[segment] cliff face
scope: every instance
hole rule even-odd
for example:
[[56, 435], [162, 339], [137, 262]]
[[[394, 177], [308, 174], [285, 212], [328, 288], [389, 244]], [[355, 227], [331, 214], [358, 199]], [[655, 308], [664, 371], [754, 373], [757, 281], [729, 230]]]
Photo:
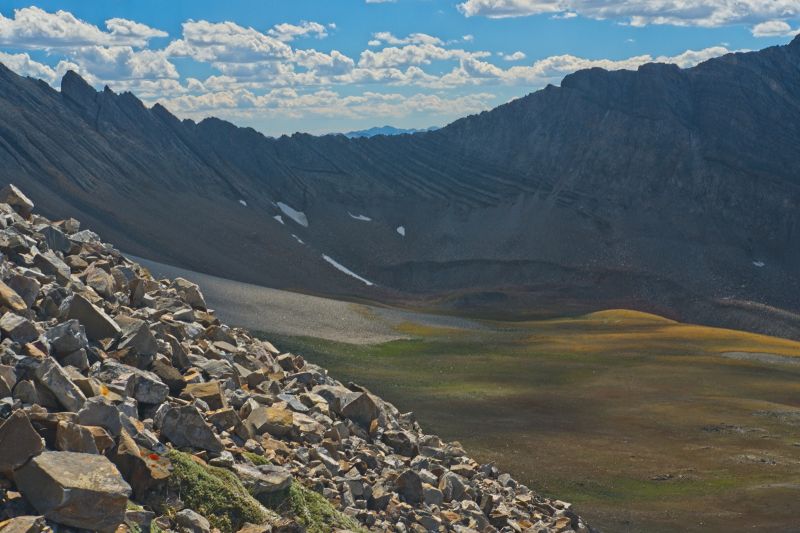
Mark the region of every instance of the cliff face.
[[[548, 88], [432, 132], [371, 138], [317, 137], [301, 134], [273, 139], [219, 120], [180, 121], [159, 105], [149, 109], [132, 95], [96, 92], [74, 73], [65, 76], [60, 93], [39, 82], [0, 69], [0, 177], [20, 183], [49, 215], [76, 212], [129, 252], [250, 282], [321, 293], [407, 301], [423, 298], [426, 304], [473, 309], [560, 312], [622, 305], [660, 312], [678, 318], [797, 336], [800, 289], [796, 275], [800, 267], [800, 40], [789, 45], [713, 59], [689, 70], [655, 63], [633, 71], [583, 70]], [[374, 285], [369, 285], [323, 259], [324, 254]], [[305, 225], [286, 213], [301, 212]]]

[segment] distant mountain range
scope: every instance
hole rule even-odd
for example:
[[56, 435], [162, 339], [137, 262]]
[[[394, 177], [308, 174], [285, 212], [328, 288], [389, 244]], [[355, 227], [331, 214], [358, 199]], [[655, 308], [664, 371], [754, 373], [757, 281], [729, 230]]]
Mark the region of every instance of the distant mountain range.
[[730, 54], [684, 70], [669, 64], [648, 64], [635, 71], [584, 70], [566, 77], [559, 88], [553, 86], [431, 132], [363, 138], [298, 134], [274, 139], [211, 117], [199, 123], [178, 119], [159, 104], [148, 110], [132, 93], [97, 92], [75, 73], [66, 74], [59, 93], [42, 81], [23, 78], [0, 67], [0, 179], [20, 185], [46, 214], [54, 217], [74, 215], [130, 253], [197, 270], [274, 287], [345, 297], [513, 316], [578, 312], [611, 307], [635, 308], [687, 320], [800, 338], [800, 39], [753, 53]]
[[367, 129], [348, 132], [343, 134], [349, 138], [369, 138], [380, 135], [390, 136], [395, 135], [412, 134], [416, 133], [432, 131], [439, 129], [438, 127], [431, 127], [424, 129], [402, 129], [387, 125], [379, 127], [372, 127]]

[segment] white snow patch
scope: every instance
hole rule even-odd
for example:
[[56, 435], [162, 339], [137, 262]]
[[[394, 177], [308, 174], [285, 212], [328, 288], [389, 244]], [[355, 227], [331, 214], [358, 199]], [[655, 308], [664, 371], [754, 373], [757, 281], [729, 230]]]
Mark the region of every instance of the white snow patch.
[[400, 226], [396, 228], [397, 233], [404, 237], [406, 234], [406, 230], [404, 226]]
[[247, 207], [247, 203], [244, 199], [240, 199], [239, 202], [242, 206]]
[[281, 216], [282, 215], [275, 215], [273, 218], [279, 222], [279, 223], [284, 224], [284, 222]]
[[348, 215], [352, 218], [356, 220], [369, 222], [373, 220], [371, 218], [364, 215], [358, 214], [360, 215], [354, 215], [348, 211]]
[[761, 268], [765, 266], [765, 263], [762, 261], [753, 261], [752, 264], [756, 267]]
[[293, 234], [292, 235], [292, 236], [297, 242], [301, 244], [305, 244], [303, 240], [300, 239], [297, 235]]
[[277, 204], [279, 208], [284, 214], [290, 218], [295, 222], [300, 225], [304, 227], [308, 227], [308, 220], [306, 215], [302, 211], [298, 211], [286, 204], [282, 202], [278, 202]]
[[370, 281], [360, 276], [342, 265], [327, 255], [323, 254], [322, 257], [324, 260], [342, 272], [354, 278], [355, 278], [369, 286], [373, 286], [375, 284]]

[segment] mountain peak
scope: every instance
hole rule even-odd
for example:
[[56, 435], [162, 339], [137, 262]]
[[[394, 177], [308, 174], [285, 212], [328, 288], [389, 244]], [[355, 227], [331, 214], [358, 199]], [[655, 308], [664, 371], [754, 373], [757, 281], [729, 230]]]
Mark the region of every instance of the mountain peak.
[[89, 107], [95, 100], [97, 93], [93, 87], [83, 78], [73, 70], [69, 70], [63, 77], [61, 83], [61, 94], [79, 104], [82, 107]]

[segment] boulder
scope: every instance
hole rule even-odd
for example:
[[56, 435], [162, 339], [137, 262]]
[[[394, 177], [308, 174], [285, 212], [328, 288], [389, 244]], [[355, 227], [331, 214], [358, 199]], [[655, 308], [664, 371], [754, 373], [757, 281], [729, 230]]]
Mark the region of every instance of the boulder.
[[138, 355], [148, 357], [155, 355], [158, 349], [156, 340], [149, 328], [148, 324], [143, 320], [126, 317], [119, 317], [116, 321], [121, 329], [122, 337], [118, 344], [118, 349], [131, 349]]
[[204, 310], [208, 309], [201, 291], [197, 285], [183, 278], [178, 277], [171, 283], [181, 296], [184, 302], [194, 308]]
[[234, 471], [247, 489], [249, 493], [255, 497], [265, 494], [269, 494], [288, 489], [292, 482], [292, 476], [290, 472], [282, 467], [270, 465], [266, 465], [258, 467], [245, 464], [235, 464], [233, 467]]
[[87, 400], [84, 405], [77, 413], [77, 419], [78, 423], [88, 426], [98, 426], [103, 428], [109, 432], [112, 436], [119, 436], [121, 431], [120, 413], [116, 406], [102, 396], [95, 396]]
[[12, 274], [6, 281], [8, 286], [16, 292], [23, 300], [28, 308], [32, 307], [35, 302], [41, 288], [40, 283], [32, 277], [18, 274]]
[[38, 382], [49, 391], [66, 410], [76, 412], [81, 409], [86, 400], [85, 396], [77, 386], [70, 380], [62, 367], [53, 359], [48, 357], [43, 360], [36, 370], [35, 375]]
[[208, 382], [187, 384], [181, 396], [188, 399], [199, 399], [203, 401], [208, 405], [210, 409], [215, 410], [221, 409], [227, 407], [227, 403], [223, 395], [218, 381], [214, 380]]
[[75, 294], [72, 299], [68, 310], [67, 319], [77, 319], [84, 327], [88, 338], [95, 341], [108, 338], [116, 338], [121, 333], [121, 329], [112, 318], [81, 295]]
[[380, 411], [379, 407], [372, 398], [370, 394], [362, 392], [349, 395], [341, 406], [340, 413], [343, 417], [347, 418], [365, 427], [369, 427], [372, 420], [378, 418]]
[[422, 482], [419, 475], [412, 470], [405, 470], [395, 481], [395, 491], [403, 498], [405, 502], [413, 505], [417, 505], [423, 501], [423, 489]]
[[71, 269], [60, 257], [53, 252], [48, 250], [43, 253], [39, 253], [34, 257], [33, 264], [41, 270], [45, 274], [54, 276], [58, 282], [65, 284], [70, 281]]
[[19, 410], [14, 413], [0, 425], [0, 472], [11, 472], [24, 464], [32, 457], [41, 453], [44, 448], [41, 437], [34, 429], [28, 417], [24, 411]]
[[29, 219], [32, 213], [34, 207], [34, 203], [19, 189], [14, 184], [8, 184], [0, 190], [0, 202], [10, 205], [18, 215], [25, 219]]
[[93, 433], [87, 428], [78, 424], [59, 420], [56, 433], [56, 448], [62, 451], [66, 451], [95, 454], [99, 453], [96, 444]]
[[2, 281], [0, 281], [0, 305], [14, 312], [19, 313], [27, 310], [28, 306], [21, 296], [12, 288]]
[[19, 315], [9, 312], [4, 314], [0, 320], [0, 330], [4, 338], [8, 338], [15, 342], [22, 344], [32, 342], [38, 338], [39, 333], [32, 321]]
[[86, 347], [88, 342], [84, 328], [77, 319], [72, 319], [61, 323], [47, 330], [44, 335], [45, 339], [50, 343], [51, 353], [57, 356], [65, 356]]
[[8, 520], [0, 521], [0, 532], [5, 533], [43, 533], [46, 531], [52, 531], [48, 527], [45, 518], [42, 516], [19, 516]]
[[268, 433], [272, 435], [280, 437], [290, 434], [293, 428], [293, 414], [290, 410], [278, 407], [258, 407], [252, 411], [246, 420], [248, 426], [250, 426], [255, 434], [261, 434]]
[[32, 459], [24, 466], [15, 472], [15, 480], [20, 491], [38, 512], [54, 522], [78, 528], [104, 532], [114, 531], [124, 520], [128, 498], [131, 494], [131, 488], [124, 480], [115, 466], [105, 456], [70, 452], [52, 452], [48, 451]]
[[167, 410], [161, 422], [161, 434], [177, 447], [183, 447], [203, 449], [211, 452], [218, 453], [225, 449], [219, 438], [210, 428], [197, 408], [190, 405], [181, 407], [174, 407]]
[[209, 521], [204, 517], [190, 509], [184, 509], [175, 514], [175, 522], [179, 527], [179, 531], [182, 533], [211, 533], [211, 526]]
[[170, 474], [170, 463], [169, 459], [146, 450], [142, 450], [127, 432], [123, 432], [119, 438], [119, 443], [110, 456], [111, 461], [116, 465], [123, 477], [131, 486], [136, 500], [145, 501], [151, 493], [156, 492], [164, 485]]

